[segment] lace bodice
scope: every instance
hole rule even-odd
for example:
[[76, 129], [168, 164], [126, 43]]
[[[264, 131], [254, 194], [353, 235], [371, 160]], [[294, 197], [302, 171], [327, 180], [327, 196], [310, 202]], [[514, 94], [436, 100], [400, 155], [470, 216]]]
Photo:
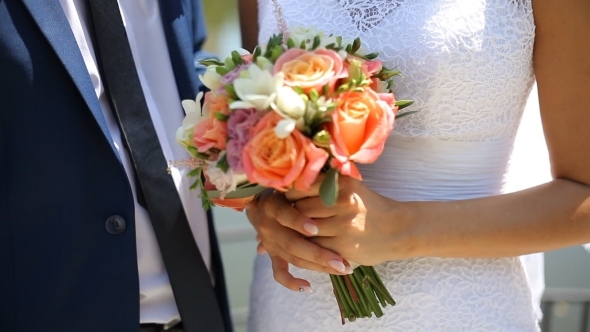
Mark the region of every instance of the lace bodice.
[[[479, 141], [515, 137], [521, 114], [534, 79], [532, 71], [532, 54], [534, 35], [534, 24], [530, 0], [325, 0], [319, 1], [279, 0], [288, 26], [313, 27], [350, 38], [361, 37], [364, 47], [370, 52], [379, 52], [381, 58], [387, 66], [400, 69], [405, 77], [396, 79], [395, 93], [399, 99], [413, 99], [415, 103], [412, 108], [421, 112], [396, 123], [395, 134], [416, 137], [435, 137], [448, 140]], [[278, 30], [272, 0], [260, 0], [260, 43]]]
[[[358, 165], [365, 184], [380, 194], [400, 201], [419, 200], [453, 200], [502, 194], [515, 135], [533, 82], [532, 59], [534, 24], [530, 0], [279, 0], [287, 25], [312, 27], [352, 39], [360, 36], [366, 51], [380, 53], [380, 58], [387, 66], [400, 69], [405, 77], [396, 79], [395, 92], [399, 99], [413, 99], [416, 103], [410, 107], [420, 112], [398, 120], [380, 158], [372, 165]], [[293, 293], [274, 282], [268, 256], [259, 256], [256, 261], [250, 308], [249, 331], [439, 331], [526, 332], [537, 331], [530, 290], [519, 258], [483, 259], [456, 259], [424, 257], [383, 263], [375, 268], [397, 302], [397, 306], [385, 308], [385, 317], [340, 325], [337, 306], [328, 275], [292, 268], [291, 272], [296, 276], [310, 281], [315, 292], [311, 294]], [[278, 28], [272, 0], [259, 0], [260, 42], [264, 43]]]

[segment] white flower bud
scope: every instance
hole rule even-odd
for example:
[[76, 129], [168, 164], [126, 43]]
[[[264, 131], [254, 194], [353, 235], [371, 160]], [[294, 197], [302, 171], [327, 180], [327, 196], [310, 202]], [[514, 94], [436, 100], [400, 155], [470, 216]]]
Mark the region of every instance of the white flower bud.
[[296, 127], [296, 121], [292, 119], [284, 119], [279, 121], [276, 125], [274, 129], [275, 134], [278, 138], [283, 139], [287, 138], [295, 129]]

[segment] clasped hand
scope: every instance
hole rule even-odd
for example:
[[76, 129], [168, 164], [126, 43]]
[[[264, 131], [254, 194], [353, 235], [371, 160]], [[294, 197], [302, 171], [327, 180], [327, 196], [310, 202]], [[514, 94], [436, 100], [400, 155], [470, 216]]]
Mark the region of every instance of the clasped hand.
[[296, 291], [310, 285], [307, 281], [293, 277], [288, 271], [288, 263], [304, 269], [335, 274], [352, 273], [349, 261], [364, 265], [374, 265], [400, 256], [400, 240], [405, 231], [396, 217], [399, 213], [397, 207], [399, 203], [377, 194], [365, 186], [361, 181], [345, 176], [340, 176], [338, 186], [338, 198], [335, 204], [329, 207], [324, 204], [319, 196], [319, 187], [323, 178], [319, 177], [308, 191], [291, 191], [284, 193], [268, 190], [263, 193], [256, 202], [251, 203], [247, 208], [248, 218], [258, 232], [258, 253], [268, 252], [271, 259], [275, 280], [286, 287]]

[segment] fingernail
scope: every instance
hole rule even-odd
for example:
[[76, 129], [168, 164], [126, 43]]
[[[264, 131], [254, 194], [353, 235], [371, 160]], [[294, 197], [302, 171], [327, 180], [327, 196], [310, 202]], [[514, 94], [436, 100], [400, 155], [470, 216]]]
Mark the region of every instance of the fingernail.
[[299, 292], [306, 293], [313, 293], [313, 291], [311, 287], [309, 286], [302, 286], [299, 288]]
[[310, 234], [313, 235], [317, 235], [319, 230], [318, 231], [318, 227], [315, 224], [311, 223], [305, 223], [303, 226], [304, 230]]
[[347, 273], [346, 267], [343, 263], [343, 262], [336, 260], [330, 260], [328, 263], [330, 266], [339, 272], [343, 273]]
[[346, 266], [345, 271], [344, 273], [349, 274], [353, 274], [353, 270], [350, 266]]

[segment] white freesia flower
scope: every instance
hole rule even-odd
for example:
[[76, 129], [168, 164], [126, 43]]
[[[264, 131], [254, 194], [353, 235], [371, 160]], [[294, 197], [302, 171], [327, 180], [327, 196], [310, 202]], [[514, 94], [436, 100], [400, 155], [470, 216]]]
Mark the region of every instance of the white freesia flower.
[[278, 121], [274, 129], [275, 134], [278, 138], [283, 139], [287, 138], [292, 132], [296, 129], [297, 123], [295, 120], [288, 118], [290, 119], [285, 119]]
[[186, 115], [182, 123], [181, 127], [177, 129], [176, 136], [176, 141], [180, 144], [186, 147], [190, 145], [191, 143], [194, 127], [203, 119], [207, 118], [208, 114], [204, 114], [201, 108], [201, 100], [203, 96], [203, 92], [199, 92], [195, 100], [182, 100], [182, 106]]
[[295, 119], [302, 117], [305, 113], [306, 107], [306, 103], [304, 99], [296, 92], [292, 88], [287, 86], [283, 86], [278, 89], [277, 94], [276, 101], [273, 105], [274, 110], [281, 115]]
[[199, 77], [201, 81], [205, 86], [211, 90], [215, 90], [222, 86], [222, 85], [221, 81], [222, 77], [221, 75], [217, 73], [216, 68], [219, 66], [211, 65], [209, 66], [208, 66], [204, 75], [199, 75]]
[[230, 109], [253, 108], [260, 110], [267, 110], [275, 99], [279, 88], [283, 85], [284, 80], [284, 76], [281, 72], [273, 76], [271, 72], [263, 70], [256, 65], [250, 65], [247, 70], [242, 71], [239, 78], [234, 81], [234, 89], [240, 100], [235, 101], [230, 104]]
[[222, 196], [228, 193], [235, 191], [238, 185], [242, 184], [247, 182], [247, 175], [242, 173], [236, 173], [233, 169], [229, 168], [225, 173], [221, 168], [217, 167], [217, 161], [214, 162], [207, 162], [206, 170], [208, 181], [215, 186], [215, 188], [221, 192]]

